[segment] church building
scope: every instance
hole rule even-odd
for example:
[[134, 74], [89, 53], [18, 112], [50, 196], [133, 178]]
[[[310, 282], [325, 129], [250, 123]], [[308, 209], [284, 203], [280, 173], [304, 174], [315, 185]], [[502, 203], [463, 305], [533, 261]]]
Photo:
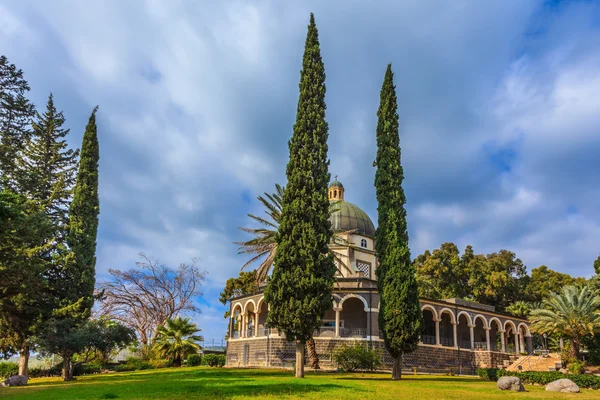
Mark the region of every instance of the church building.
[[[334, 204], [330, 219], [335, 236], [330, 247], [334, 253], [337, 270], [333, 293], [333, 307], [325, 313], [321, 327], [313, 334], [321, 368], [337, 368], [332, 357], [333, 350], [342, 344], [360, 341], [380, 351], [383, 367], [391, 368], [393, 360], [385, 349], [378, 326], [379, 296], [376, 283], [377, 260], [374, 241], [375, 227], [368, 215], [357, 206], [346, 201], [345, 187], [336, 179], [330, 185], [328, 191], [329, 200]], [[527, 320], [497, 313], [493, 305], [485, 305], [460, 299], [431, 300], [422, 298], [420, 302], [424, 320], [424, 329], [417, 351], [404, 356], [404, 368], [416, 368], [421, 371], [441, 372], [451, 370], [457, 373], [475, 373], [477, 367], [501, 367], [522, 353], [532, 353], [532, 340]], [[286, 367], [295, 363], [295, 344], [287, 342], [284, 335], [266, 326], [266, 320], [269, 308], [264, 299], [261, 287], [257, 293], [232, 299], [230, 305], [231, 314], [227, 347], [227, 366]]]

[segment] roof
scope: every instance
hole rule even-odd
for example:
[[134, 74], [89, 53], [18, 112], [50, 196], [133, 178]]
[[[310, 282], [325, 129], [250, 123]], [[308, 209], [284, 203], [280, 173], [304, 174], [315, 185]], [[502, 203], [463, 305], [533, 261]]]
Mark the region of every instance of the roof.
[[330, 183], [329, 188], [335, 187], [340, 188], [344, 188], [341, 182], [337, 180], [335, 180]]
[[343, 201], [332, 202], [333, 211], [330, 216], [330, 220], [333, 232], [342, 231], [356, 230], [357, 233], [369, 236], [374, 236], [375, 232], [375, 228], [373, 223], [367, 214], [356, 205]]

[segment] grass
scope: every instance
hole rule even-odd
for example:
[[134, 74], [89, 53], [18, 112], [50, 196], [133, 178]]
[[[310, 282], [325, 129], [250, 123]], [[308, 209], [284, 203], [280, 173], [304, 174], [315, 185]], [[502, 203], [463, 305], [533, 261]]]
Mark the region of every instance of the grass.
[[504, 392], [497, 390], [495, 382], [483, 381], [478, 378], [425, 375], [404, 375], [400, 382], [391, 381], [388, 374], [367, 374], [309, 373], [305, 379], [295, 379], [290, 371], [249, 369], [220, 369], [204, 367], [189, 367], [191, 368], [167, 369], [85, 376], [73, 382], [63, 382], [58, 378], [48, 378], [32, 379], [28, 387], [0, 388], [0, 399], [38, 399], [42, 400], [63, 399], [83, 400], [90, 399], [247, 399], [255, 398], [288, 399], [374, 399], [378, 400], [395, 399], [411, 400], [424, 399], [428, 400], [511, 399], [558, 399], [575, 398], [579, 400], [600, 399], [600, 392], [585, 390], [580, 394], [546, 393], [544, 387], [526, 386], [527, 393]]

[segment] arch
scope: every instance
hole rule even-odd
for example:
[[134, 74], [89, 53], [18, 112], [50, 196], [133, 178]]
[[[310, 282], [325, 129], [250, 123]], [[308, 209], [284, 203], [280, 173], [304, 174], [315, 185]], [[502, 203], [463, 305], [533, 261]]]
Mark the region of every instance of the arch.
[[250, 299], [245, 303], [244, 308], [244, 313], [245, 315], [248, 311], [247, 309], [249, 304], [251, 303], [252, 304], [254, 308], [253, 307], [253, 312], [255, 312], [257, 308], [256, 307], [256, 303], [251, 299]]
[[[337, 294], [333, 294], [332, 297], [334, 298], [332, 307], [333, 309], [341, 307], [340, 306], [341, 296], [340, 296]], [[337, 302], [336, 300], [337, 298]]]
[[362, 240], [361, 238], [361, 247], [363, 248], [367, 248], [368, 246], [367, 240], [363, 238]]
[[421, 312], [427, 310], [431, 311], [434, 317], [434, 320], [438, 320], [439, 319], [437, 311], [433, 306], [429, 304], [426, 304], [421, 307]]
[[238, 307], [240, 309], [240, 313], [243, 313], [244, 309], [244, 308], [240, 302], [237, 302], [237, 304], [236, 302], [232, 308], [232, 312], [231, 310], [232, 315], [235, 315], [235, 312]]
[[261, 312], [263, 303], [265, 302], [264, 300], [264, 296], [261, 296], [257, 302], [256, 305], [256, 310], [259, 312]]
[[501, 331], [504, 331], [504, 327], [502, 323], [499, 318], [495, 317], [493, 317], [489, 320], [489, 324], [490, 328], [492, 327], [492, 323], [495, 321], [497, 323], [498, 329], [499, 327]]
[[357, 298], [363, 302], [364, 306], [364, 310], [367, 312], [369, 311], [369, 307], [367, 301], [361, 296], [355, 295], [357, 294], [350, 293], [343, 297], [339, 302], [339, 303], [338, 307], [343, 308], [343, 302], [349, 298]]
[[522, 322], [520, 324], [519, 322], [518, 328], [517, 326], [519, 333], [521, 329], [522, 326], [524, 329], [525, 335], [523, 336], [528, 337], [532, 336], [528, 325]]
[[511, 325], [513, 332], [518, 332], [517, 329], [517, 328], [514, 322], [510, 320], [506, 320], [503, 327], [504, 331], [506, 331], [508, 330], [507, 325]]
[[[488, 325], [488, 322], [485, 317], [481, 314], [477, 314], [473, 319], [473, 324], [476, 325], [477, 319], [481, 319], [483, 321], [483, 325], [484, 329], [490, 329], [492, 325]], [[497, 325], [500, 326], [502, 325]]]
[[469, 326], [473, 325], [473, 321], [471, 317], [466, 311], [462, 310], [460, 312], [459, 310], [457, 317], [457, 321], [461, 321], [460, 320], [461, 315], [465, 315], [467, 319], [468, 325]]
[[450, 314], [451, 322], [452, 324], [456, 324], [456, 317], [452, 311], [451, 309], [445, 307], [440, 310], [439, 314], [438, 314], [440, 319], [441, 319], [443, 314], [445, 313], [449, 313]]

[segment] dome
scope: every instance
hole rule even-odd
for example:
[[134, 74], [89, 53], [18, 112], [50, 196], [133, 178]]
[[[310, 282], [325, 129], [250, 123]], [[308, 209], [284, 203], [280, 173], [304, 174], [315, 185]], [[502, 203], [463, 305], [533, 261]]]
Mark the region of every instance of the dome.
[[355, 205], [344, 201], [335, 201], [331, 203], [334, 210], [331, 214], [329, 219], [332, 225], [333, 232], [340, 231], [356, 230], [357, 233], [369, 236], [374, 236], [375, 232], [375, 228], [373, 223], [369, 217], [365, 212]]
[[341, 182], [340, 182], [336, 179], [330, 183], [329, 188], [344, 188]]

